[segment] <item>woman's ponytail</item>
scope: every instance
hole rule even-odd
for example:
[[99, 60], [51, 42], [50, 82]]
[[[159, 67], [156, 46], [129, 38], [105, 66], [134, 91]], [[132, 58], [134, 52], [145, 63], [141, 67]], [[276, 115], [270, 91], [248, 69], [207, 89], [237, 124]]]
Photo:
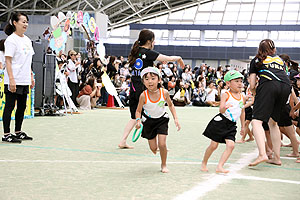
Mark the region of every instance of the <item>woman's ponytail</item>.
[[133, 66], [138, 56], [139, 48], [140, 45], [138, 39], [133, 45], [130, 53], [128, 58], [129, 66]]
[[148, 42], [147, 41], [153, 42], [155, 37], [153, 32], [152, 31], [147, 29], [144, 29], [140, 31], [138, 40], [133, 44], [131, 51], [128, 57], [128, 61], [130, 65], [128, 66], [133, 66], [135, 62], [138, 57], [139, 49], [139, 47], [144, 45]]
[[257, 66], [261, 67], [263, 65], [263, 61], [268, 57], [266, 56], [272, 55], [276, 52], [274, 52], [275, 48], [275, 45], [273, 41], [269, 39], [265, 39], [261, 41], [258, 49], [258, 53], [256, 55], [257, 60], [258, 58]]
[[12, 24], [12, 20], [10, 19], [8, 24], [5, 26], [4, 30], [5, 34], [9, 36], [10, 35], [16, 30], [14, 25]]

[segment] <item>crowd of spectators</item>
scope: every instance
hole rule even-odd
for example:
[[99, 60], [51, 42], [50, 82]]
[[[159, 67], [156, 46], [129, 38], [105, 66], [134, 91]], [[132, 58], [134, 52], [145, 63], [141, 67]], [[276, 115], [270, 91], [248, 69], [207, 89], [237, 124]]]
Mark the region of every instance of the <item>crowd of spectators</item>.
[[[124, 106], [129, 106], [129, 100], [130, 74], [130, 69], [129, 65], [122, 56], [108, 56], [104, 59], [97, 58], [91, 59], [86, 58], [82, 60], [81, 54], [71, 50], [67, 55], [61, 54], [57, 56], [57, 60], [61, 63], [65, 63], [63, 67], [59, 70], [67, 80], [68, 86], [72, 94], [70, 94], [72, 101], [81, 109], [92, 109], [97, 106], [106, 106], [109, 94], [102, 83], [101, 76], [105, 73], [109, 76], [118, 93], [120, 99]], [[161, 85], [168, 90], [175, 106], [219, 106], [220, 97], [223, 92], [227, 90], [227, 86], [223, 80], [223, 77], [230, 68], [229, 64], [223, 67], [219, 66], [215, 68], [204, 63], [193, 68], [188, 63], [183, 70], [175, 63], [160, 62], [155, 65], [160, 71], [162, 75]], [[60, 107], [63, 105], [63, 102], [58, 100], [55, 104]], [[55, 81], [59, 84], [59, 78]]]

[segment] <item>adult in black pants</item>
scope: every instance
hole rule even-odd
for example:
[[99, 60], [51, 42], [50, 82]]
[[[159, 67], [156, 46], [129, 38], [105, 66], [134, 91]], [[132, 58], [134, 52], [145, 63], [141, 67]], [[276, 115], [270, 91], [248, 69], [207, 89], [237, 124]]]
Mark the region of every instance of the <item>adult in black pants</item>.
[[79, 92], [79, 87], [78, 74], [77, 72], [81, 62], [77, 61], [76, 55], [78, 54], [73, 50], [70, 50], [68, 53], [68, 58], [67, 70], [69, 74], [68, 75], [68, 86], [70, 89], [72, 93], [71, 99], [75, 105], [78, 105], [76, 99], [77, 96]]
[[[5, 46], [5, 53], [6, 69], [4, 72], [4, 80], [5, 106], [3, 114], [3, 119], [4, 135], [1, 140], [5, 142], [21, 143], [21, 140], [32, 140], [32, 137], [29, 137], [26, 133], [21, 130], [24, 116], [24, 112], [26, 108], [27, 95], [29, 92], [29, 84], [32, 89], [35, 83], [34, 84], [33, 74], [31, 69], [32, 57], [34, 55], [34, 51], [32, 45], [31, 40], [26, 36], [24, 34], [27, 29], [28, 25], [28, 19], [27, 14], [19, 13], [12, 14], [8, 24], [5, 28], [5, 32], [8, 36], [4, 44]], [[17, 109], [15, 115], [15, 135], [10, 133], [11, 114], [14, 108], [17, 102]]]

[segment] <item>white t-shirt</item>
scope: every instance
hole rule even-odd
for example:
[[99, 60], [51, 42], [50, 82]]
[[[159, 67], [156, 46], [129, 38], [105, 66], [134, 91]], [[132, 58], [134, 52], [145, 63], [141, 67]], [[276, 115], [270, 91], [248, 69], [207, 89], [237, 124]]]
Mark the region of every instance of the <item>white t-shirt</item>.
[[[219, 92], [215, 89], [206, 88], [205, 90], [207, 93], [206, 101], [215, 101], [215, 95], [219, 94], [217, 93]], [[213, 91], [210, 93], [209, 93], [212, 89]]]
[[4, 70], [5, 67], [5, 59], [4, 52], [2, 51], [0, 51], [0, 63], [1, 63]]
[[163, 69], [164, 72], [168, 77], [173, 75], [173, 74], [170, 68], [167, 67]]
[[[31, 40], [26, 36], [21, 37], [14, 33], [13, 33], [9, 36], [8, 36], [4, 43], [5, 47], [5, 57], [12, 57], [12, 70], [16, 85], [30, 85], [31, 83], [31, 71], [32, 57], [35, 53], [32, 46]], [[4, 73], [4, 84], [9, 84], [9, 76], [8, 78], [7, 70], [5, 70]]]
[[76, 83], [78, 83], [78, 78], [76, 69], [80, 66], [79, 65], [75, 65], [75, 64], [70, 58], [68, 61], [67, 70], [69, 73], [68, 77], [69, 77], [71, 82]]

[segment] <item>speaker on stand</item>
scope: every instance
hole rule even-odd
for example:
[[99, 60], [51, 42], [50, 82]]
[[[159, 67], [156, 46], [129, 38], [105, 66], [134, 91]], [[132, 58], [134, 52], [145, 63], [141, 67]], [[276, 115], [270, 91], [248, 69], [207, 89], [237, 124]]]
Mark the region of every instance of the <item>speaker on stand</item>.
[[45, 50], [47, 47], [47, 40], [39, 43], [32, 43], [35, 51], [35, 55], [33, 57], [33, 71], [35, 74], [35, 108], [41, 116], [48, 115], [52, 115], [56, 113], [57, 109], [54, 103], [55, 80], [56, 57], [55, 55], [50, 54], [46, 54]]

